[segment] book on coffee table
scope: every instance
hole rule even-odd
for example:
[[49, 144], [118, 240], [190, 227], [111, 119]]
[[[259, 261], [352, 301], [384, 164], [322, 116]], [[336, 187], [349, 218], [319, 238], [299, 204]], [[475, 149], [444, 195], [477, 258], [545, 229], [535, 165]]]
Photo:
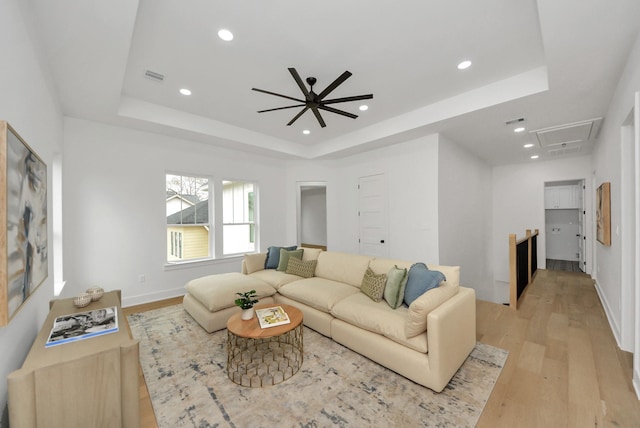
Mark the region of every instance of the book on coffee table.
[[261, 328], [268, 328], [290, 323], [290, 320], [287, 314], [282, 307], [279, 306], [275, 307], [260, 309], [256, 309], [256, 315], [259, 321]]

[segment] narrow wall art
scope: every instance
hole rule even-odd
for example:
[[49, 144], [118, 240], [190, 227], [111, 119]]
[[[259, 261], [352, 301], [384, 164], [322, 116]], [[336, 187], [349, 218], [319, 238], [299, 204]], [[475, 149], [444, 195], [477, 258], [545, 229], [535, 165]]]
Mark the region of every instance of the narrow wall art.
[[41, 159], [6, 121], [0, 121], [0, 309], [0, 326], [7, 325], [23, 304], [44, 281], [48, 275], [47, 192], [47, 166]]
[[598, 188], [596, 192], [596, 208], [597, 240], [602, 244], [606, 246], [611, 246], [611, 228], [610, 205], [610, 182], [603, 182]]

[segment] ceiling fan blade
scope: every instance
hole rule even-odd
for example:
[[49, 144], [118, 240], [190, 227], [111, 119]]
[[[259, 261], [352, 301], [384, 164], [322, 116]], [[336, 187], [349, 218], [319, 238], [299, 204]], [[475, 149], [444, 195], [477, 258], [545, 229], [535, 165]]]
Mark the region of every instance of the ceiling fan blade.
[[310, 108], [306, 106], [288, 123], [287, 122], [287, 126], [290, 126]]
[[304, 104], [299, 104], [297, 105], [293, 105], [289, 106], [281, 107], [276, 108], [268, 109], [257, 111], [259, 113], [274, 111], [280, 110], [293, 108], [298, 107], [303, 107], [306, 105]]
[[342, 74], [336, 79], [319, 94], [318, 97], [321, 100], [340, 85], [341, 84], [353, 74], [348, 71], [346, 71]]
[[[323, 119], [318, 110], [318, 108], [312, 108], [312, 110], [321, 127], [326, 127], [326, 124]], [[323, 107], [318, 106], [321, 108]]]
[[349, 117], [355, 120], [358, 116], [354, 114], [341, 110], [326, 106], [322, 105], [321, 105], [317, 108], [327, 111], [341, 115]]
[[302, 100], [288, 96], [276, 93], [269, 91], [264, 90], [256, 88], [252, 88], [252, 90], [280, 97], [288, 99], [302, 103], [305, 103], [305, 100]]
[[330, 104], [346, 102], [362, 100], [368, 99], [372, 99], [373, 98], [373, 94], [366, 94], [368, 95], [363, 95], [346, 97], [327, 100], [324, 100], [320, 103], [324, 105], [329, 104]]
[[305, 96], [306, 101], [307, 100], [311, 100], [311, 96], [309, 92], [305, 86], [303, 82], [295, 68], [288, 68], [289, 71], [292, 76], [301, 90]]

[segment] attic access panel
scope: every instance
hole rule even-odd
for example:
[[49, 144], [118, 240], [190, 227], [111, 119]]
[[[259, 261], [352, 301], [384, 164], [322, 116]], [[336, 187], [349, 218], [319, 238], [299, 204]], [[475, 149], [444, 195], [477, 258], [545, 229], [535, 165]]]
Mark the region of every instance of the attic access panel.
[[594, 121], [588, 121], [590, 122], [585, 122], [534, 131], [535, 132], [541, 147], [560, 146], [563, 144], [576, 143], [590, 140], [593, 136]]

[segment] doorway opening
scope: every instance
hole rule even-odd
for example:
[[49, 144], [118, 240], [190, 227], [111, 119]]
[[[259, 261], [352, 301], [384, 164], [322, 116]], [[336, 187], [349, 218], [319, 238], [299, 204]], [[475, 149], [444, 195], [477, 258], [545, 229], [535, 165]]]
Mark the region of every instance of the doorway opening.
[[[636, 103], [622, 124], [621, 129], [621, 167], [620, 198], [621, 202], [620, 211], [620, 229], [622, 233], [616, 234], [620, 238], [621, 258], [621, 297], [620, 346], [623, 350], [636, 353], [640, 346], [640, 336], [636, 331], [640, 326], [640, 317], [637, 294], [640, 293], [640, 270], [637, 259], [640, 249], [640, 134], [637, 121], [640, 98], [640, 93], [635, 93], [635, 99]], [[636, 360], [634, 363], [635, 374], [640, 374]]]
[[546, 266], [548, 270], [558, 270], [576, 272], [586, 272], [586, 247], [585, 224], [586, 211], [584, 200], [585, 183], [583, 179], [547, 182], [544, 189], [545, 201], [545, 232]]
[[327, 220], [326, 197], [326, 182], [298, 182], [297, 215], [297, 238], [299, 245], [311, 248], [319, 248], [327, 251]]

